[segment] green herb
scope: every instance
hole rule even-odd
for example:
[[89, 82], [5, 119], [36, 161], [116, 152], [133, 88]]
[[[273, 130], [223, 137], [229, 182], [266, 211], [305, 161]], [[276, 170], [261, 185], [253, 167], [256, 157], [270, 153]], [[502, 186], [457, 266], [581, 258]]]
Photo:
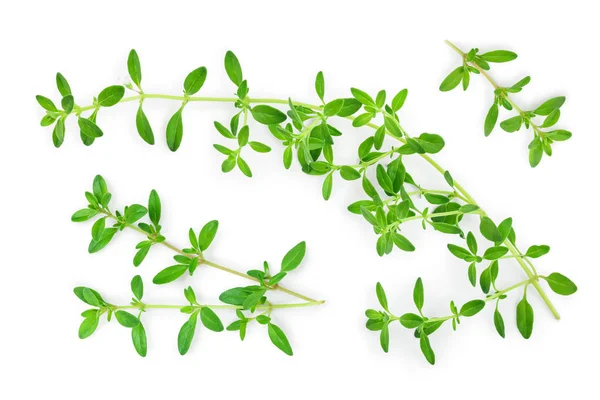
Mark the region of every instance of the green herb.
[[[176, 309], [189, 315], [178, 334], [178, 349], [182, 355], [188, 352], [196, 331], [198, 317], [203, 327], [215, 332], [223, 332], [224, 326], [215, 310], [231, 309], [236, 311], [238, 319], [228, 326], [227, 331], [238, 330], [243, 341], [248, 323], [255, 321], [260, 325], [267, 325], [268, 336], [274, 345], [286, 354], [292, 355], [291, 346], [282, 330], [271, 322], [271, 312], [276, 309], [315, 306], [324, 303], [280, 286], [280, 282], [292, 271], [300, 265], [306, 252], [306, 242], [301, 242], [288, 251], [282, 260], [279, 272], [272, 274], [267, 261], [259, 271], [255, 269], [243, 273], [208, 260], [204, 253], [213, 242], [219, 227], [218, 221], [211, 221], [204, 225], [197, 234], [193, 228], [189, 230], [189, 247], [179, 248], [169, 243], [163, 235], [160, 223], [162, 207], [159, 195], [155, 190], [151, 191], [147, 207], [137, 204], [128, 205], [121, 211], [113, 211], [109, 205], [112, 196], [103, 177], [99, 175], [94, 178], [92, 191], [84, 193], [89, 206], [74, 213], [71, 221], [80, 222], [96, 219], [92, 227], [92, 238], [88, 249], [90, 253], [97, 252], [107, 246], [118, 232], [129, 228], [144, 235], [145, 239], [137, 244], [133, 262], [136, 267], [142, 263], [152, 247], [158, 245], [164, 246], [175, 252], [175, 264], [165, 268], [154, 277], [153, 282], [158, 285], [170, 283], [188, 274], [192, 276], [200, 266], [211, 267], [252, 281], [252, 285], [227, 289], [219, 297], [221, 304], [200, 304], [193, 289], [189, 287], [184, 290], [184, 296], [189, 304], [177, 305], [143, 303], [144, 287], [142, 278], [137, 274], [131, 281], [132, 300], [129, 305], [116, 305], [106, 302], [98, 292], [86, 287], [75, 287], [75, 294], [84, 302], [94, 308], [85, 311], [79, 333], [80, 338], [87, 338], [96, 330], [100, 317], [105, 314], [110, 322], [113, 315], [119, 324], [132, 330], [132, 340], [137, 353], [144, 357], [147, 353], [146, 333], [141, 321], [143, 313], [151, 309]], [[303, 300], [299, 303], [274, 304], [268, 300], [268, 293], [278, 291]], [[126, 310], [135, 311], [137, 315], [132, 314]], [[142, 221], [147, 215], [149, 222]]]
[[[443, 317], [428, 317], [423, 313], [424, 301], [424, 288], [421, 278], [417, 279], [413, 292], [414, 301], [417, 313], [407, 313], [397, 316], [389, 310], [384, 289], [379, 282], [376, 286], [376, 295], [383, 310], [368, 309], [364, 312], [367, 318], [366, 326], [368, 330], [380, 332], [380, 342], [383, 350], [387, 353], [389, 346], [389, 325], [397, 321], [404, 327], [414, 331], [414, 336], [418, 339], [423, 355], [430, 364], [435, 364], [435, 354], [431, 345], [430, 336], [435, 332], [447, 321], [451, 321], [452, 329], [456, 330], [462, 318], [471, 317], [481, 312], [489, 302], [495, 302], [495, 308], [493, 316], [493, 321], [499, 335], [503, 338], [505, 337], [505, 328], [504, 321], [498, 306], [501, 300], [506, 299], [509, 292], [524, 287], [524, 295], [518, 304], [516, 310], [517, 317], [516, 322], [519, 331], [526, 340], [531, 336], [533, 330], [534, 314], [532, 306], [527, 302], [526, 293], [528, 286], [538, 281], [538, 277], [533, 277], [503, 289], [495, 288], [495, 292], [482, 299], [471, 300], [464, 304], [458, 309], [452, 300], [449, 306], [451, 314]], [[567, 278], [559, 274], [551, 274], [561, 276], [561, 278], [554, 278], [561, 281], [560, 287], [552, 287], [555, 292], [562, 294], [572, 294], [577, 290], [576, 286]], [[570, 288], [562, 291], [564, 287]]]
[[[528, 76], [510, 86], [505, 87], [501, 86], [489, 75], [490, 63], [502, 63], [512, 61], [518, 57], [514, 52], [503, 50], [492, 51], [480, 54], [479, 49], [475, 48], [466, 53], [450, 42], [445, 42], [462, 57], [462, 65], [451, 72], [440, 85], [440, 91], [449, 91], [457, 87], [461, 83], [464, 90], [468, 88], [471, 74], [482, 75], [494, 88], [494, 99], [485, 119], [484, 126], [484, 136], [489, 136], [497, 124], [500, 108], [510, 111], [515, 110], [517, 115], [499, 122], [500, 128], [509, 133], [519, 131], [523, 125], [527, 129], [531, 128], [534, 134], [533, 139], [529, 145], [529, 162], [532, 167], [537, 166], [545, 153], [548, 157], [552, 155], [552, 144], [557, 141], [566, 141], [572, 136], [571, 132], [561, 129], [547, 129], [554, 126], [559, 120], [561, 113], [560, 109], [566, 100], [564, 96], [554, 97], [542, 103], [533, 110], [525, 110], [518, 106], [510, 96], [520, 92], [532, 79]], [[536, 118], [543, 118], [543, 122], [535, 122]]]
[[[439, 135], [431, 133], [411, 135], [402, 127], [400, 113], [407, 99], [408, 91], [403, 89], [390, 96], [384, 90], [371, 94], [355, 87], [350, 90], [351, 97], [327, 98], [325, 75], [319, 72], [315, 80], [315, 89], [320, 105], [299, 102], [292, 99], [270, 99], [250, 97], [248, 83], [243, 74], [240, 62], [231, 51], [225, 57], [226, 73], [236, 87], [235, 97], [207, 97], [149, 94], [136, 90], [136, 95], [123, 98], [121, 102], [160, 99], [182, 102], [182, 108], [185, 104], [208, 102], [232, 103], [236, 111], [229, 121], [214, 123], [217, 133], [232, 145], [214, 144], [215, 149], [225, 157], [221, 167], [225, 173], [237, 168], [247, 176], [252, 176], [252, 171], [242, 156], [242, 151], [248, 147], [256, 151], [270, 149], [253, 140], [255, 127], [250, 128], [250, 117], [260, 125], [266, 125], [271, 135], [281, 143], [283, 167], [289, 169], [295, 158], [304, 173], [323, 178], [322, 196], [327, 199], [335, 194], [336, 185], [343, 181], [352, 181], [362, 186], [365, 196], [347, 207], [350, 212], [365, 220], [374, 234], [374, 248], [381, 257], [397, 248], [402, 251], [415, 251], [415, 246], [402, 230], [408, 223], [419, 223], [424, 230], [430, 229], [465, 244], [451, 243], [450, 250], [454, 255], [466, 261], [468, 279], [475, 287], [478, 283], [484, 294], [496, 289], [495, 281], [505, 263], [515, 261], [523, 271], [533, 287], [556, 318], [560, 316], [541, 284], [532, 260], [548, 252], [548, 246], [533, 246], [525, 254], [516, 246], [516, 236], [511, 217], [496, 223], [450, 172], [438, 164], [431, 156], [443, 150], [446, 141]], [[340, 120], [350, 120], [353, 126], [372, 130], [357, 148], [357, 161], [353, 164], [335, 163], [335, 143], [344, 133], [335, 124]], [[409, 171], [405, 163], [407, 157], [420, 157], [440, 174], [439, 185], [426, 187], [418, 183], [419, 170]], [[159, 283], [175, 280], [197, 267], [178, 262], [175, 266], [167, 268], [156, 278]], [[252, 306], [261, 293], [236, 290], [228, 293], [226, 297], [240, 305]], [[98, 228], [91, 250], [96, 251], [106, 245], [118, 228]], [[472, 218], [479, 219], [481, 237], [490, 242], [489, 246], [478, 245], [475, 235], [465, 230], [465, 222]], [[172, 150], [180, 145], [183, 130], [172, 129], [166, 140]], [[141, 244], [134, 261], [139, 265], [153, 242]], [[548, 275], [551, 290], [560, 287], [568, 293], [569, 286], [556, 281], [556, 275]], [[64, 111], [48, 111], [47, 115], [63, 122], [70, 114]], [[83, 220], [97, 214], [97, 210], [83, 210], [73, 218]], [[98, 107], [94, 104], [86, 107], [75, 107], [73, 113], [96, 112]], [[511, 58], [503, 53], [491, 53], [490, 60]], [[245, 336], [245, 324], [238, 322], [234, 326]], [[135, 74], [127, 88], [132, 90], [137, 78]], [[196, 254], [202, 250], [191, 244]], [[149, 236], [161, 234], [150, 230]], [[60, 137], [65, 138], [63, 125]], [[280, 279], [281, 273], [271, 277]], [[428, 349], [428, 341], [421, 344]], [[483, 263], [485, 268], [477, 270]]]

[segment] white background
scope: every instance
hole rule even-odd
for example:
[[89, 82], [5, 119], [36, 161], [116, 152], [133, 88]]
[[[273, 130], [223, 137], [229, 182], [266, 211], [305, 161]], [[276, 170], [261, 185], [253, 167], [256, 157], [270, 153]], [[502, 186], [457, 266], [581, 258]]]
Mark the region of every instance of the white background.
[[[0, 353], [2, 398], [60, 397], [65, 398], [173, 398], [186, 393], [249, 398], [287, 398], [367, 396], [498, 398], [589, 394], [594, 387], [591, 364], [598, 355], [595, 287], [598, 277], [596, 213], [599, 133], [597, 129], [597, 14], [589, 1], [419, 2], [265, 2], [82, 2], [58, 0], [4, 4], [0, 25], [2, 39], [2, 141], [0, 145], [1, 259], [0, 297], [2, 306]], [[227, 121], [233, 109], [230, 105], [189, 104], [184, 113], [184, 139], [180, 150], [173, 155], [164, 144], [165, 125], [178, 103], [148, 100], [145, 107], [158, 139], [155, 146], [144, 145], [134, 129], [135, 103], [102, 110], [98, 120], [106, 135], [89, 148], [82, 146], [74, 120], [68, 122], [64, 147], [53, 149], [50, 129], [38, 126], [43, 113], [33, 98], [38, 93], [58, 100], [53, 78], [59, 70], [69, 79], [77, 102], [85, 105], [106, 85], [127, 82], [126, 59], [130, 47], [140, 53], [145, 91], [178, 94], [187, 72], [204, 64], [210, 73], [201, 95], [230, 95], [234, 90], [223, 70], [223, 55], [230, 48], [238, 55], [253, 96], [288, 98], [315, 102], [314, 75], [323, 69], [329, 98], [347, 96], [352, 85], [373, 93], [384, 87], [390, 95], [407, 86], [410, 97], [401, 113], [402, 123], [411, 133], [435, 132], [443, 135], [448, 145], [435, 158], [463, 184], [496, 221], [512, 215], [520, 245], [549, 244], [553, 251], [535, 263], [543, 274], [558, 270], [576, 281], [580, 292], [569, 298], [550, 294], [563, 318], [556, 322], [532, 290], [529, 297], [536, 312], [534, 334], [528, 342], [520, 337], [514, 322], [514, 308], [520, 295], [513, 295], [502, 304], [508, 335], [503, 341], [494, 331], [491, 306], [476, 317], [464, 320], [456, 333], [446, 325], [431, 338], [438, 360], [434, 368], [425, 362], [411, 333], [398, 325], [391, 329], [390, 354], [380, 351], [377, 334], [364, 329], [364, 309], [377, 306], [373, 287], [378, 280], [385, 285], [393, 312], [413, 312], [411, 289], [417, 276], [425, 279], [426, 313], [446, 316], [450, 299], [461, 303], [481, 295], [467, 283], [464, 263], [450, 255], [445, 247], [449, 237], [412, 226], [405, 231], [419, 249], [411, 255], [397, 251], [382, 259], [374, 251], [375, 236], [363, 220], [346, 212], [346, 205], [362, 197], [358, 183], [336, 180], [330, 202], [320, 199], [321, 179], [304, 175], [297, 165], [285, 172], [281, 164], [282, 149], [263, 127], [253, 126], [251, 134], [273, 146], [272, 154], [245, 153], [256, 177], [248, 180], [239, 173], [221, 174], [221, 157], [211, 144], [227, 142], [214, 131], [212, 120]], [[137, 271], [131, 264], [138, 233], [122, 232], [102, 253], [87, 255], [90, 224], [70, 223], [72, 212], [86, 205], [83, 195], [98, 172], [105, 176], [114, 195], [114, 206], [145, 201], [152, 187], [162, 195], [164, 232], [173, 243], [184, 246], [190, 225], [197, 229], [210, 219], [220, 220], [219, 234], [206, 256], [242, 271], [259, 265], [266, 258], [276, 267], [284, 253], [299, 240], [307, 240], [309, 252], [302, 266], [288, 278], [287, 286], [328, 301], [323, 307], [277, 312], [274, 317], [290, 338], [296, 355], [287, 357], [272, 347], [264, 330], [254, 325], [243, 343], [231, 332], [217, 334], [200, 329], [187, 356], [177, 354], [176, 336], [185, 317], [177, 312], [151, 312], [143, 317], [149, 337], [149, 356], [143, 360], [134, 352], [127, 329], [103, 322], [91, 339], [78, 340], [77, 331], [84, 305], [72, 293], [73, 286], [88, 285], [98, 289], [109, 301], [122, 304], [130, 300], [129, 281], [138, 272], [146, 279], [145, 301], [181, 303], [183, 286], [193, 284], [202, 301], [213, 302], [223, 289], [244, 282], [202, 267], [195, 276], [162, 288], [149, 283], [152, 276], [171, 262], [168, 249], [154, 249]], [[530, 110], [549, 97], [567, 95], [560, 126], [574, 132], [573, 140], [555, 145], [555, 155], [533, 170], [528, 166], [526, 148], [531, 132], [508, 134], [497, 129], [490, 138], [484, 138], [481, 125], [492, 97], [490, 84], [476, 76], [469, 91], [438, 92], [439, 83], [460, 61], [442, 40], [451, 39], [462, 48], [511, 49], [520, 55], [512, 64], [493, 65], [492, 75], [505, 86], [530, 73], [533, 82], [514, 99]], [[356, 147], [368, 132], [341, 123], [338, 160], [353, 162]], [[413, 162], [413, 174], [423, 182], [444, 185], [439, 176], [424, 162]], [[524, 279], [518, 265], [505, 262], [499, 280], [502, 286]]]

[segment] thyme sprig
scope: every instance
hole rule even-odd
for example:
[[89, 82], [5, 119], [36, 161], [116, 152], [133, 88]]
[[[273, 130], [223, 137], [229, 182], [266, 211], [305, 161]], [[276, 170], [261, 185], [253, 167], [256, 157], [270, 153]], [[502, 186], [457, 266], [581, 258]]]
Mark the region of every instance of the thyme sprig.
[[[236, 97], [194, 97], [202, 85], [184, 83], [184, 95], [147, 94], [141, 90], [141, 69], [136, 52], [132, 49], [128, 63], [132, 83], [126, 87], [138, 93], [134, 96], [124, 97], [124, 87], [118, 93], [119, 97], [106, 102], [107, 95], [99, 95], [91, 106], [75, 107], [70, 111], [47, 110], [47, 115], [56, 121], [54, 131], [61, 125], [59, 138], [64, 139], [64, 120], [72, 115], [79, 119], [94, 118], [103, 106], [132, 101], [140, 101], [136, 123], [139, 135], [147, 142], [154, 142], [154, 136], [141, 107], [145, 99], [162, 99], [181, 102], [181, 107], [172, 117], [166, 131], [166, 142], [173, 152], [179, 148], [183, 135], [182, 109], [192, 102], [228, 102], [233, 104], [237, 111], [227, 123], [215, 122], [216, 131], [233, 145], [214, 144], [215, 149], [225, 156], [221, 168], [225, 173], [237, 168], [248, 177], [252, 176], [252, 171], [241, 153], [248, 147], [270, 152], [270, 147], [262, 143], [250, 140], [250, 117], [259, 124], [267, 125], [270, 132], [283, 146], [283, 165], [287, 170], [295, 157], [303, 170], [308, 175], [323, 176], [322, 197], [327, 200], [331, 197], [334, 180], [360, 181], [367, 198], [353, 203], [348, 207], [349, 211], [362, 216], [377, 236], [375, 247], [380, 256], [388, 254], [396, 247], [404, 251], [414, 251], [415, 247], [402, 231], [406, 223], [418, 221], [424, 230], [430, 228], [440, 233], [470, 243], [474, 234], [467, 234], [463, 229], [465, 217], [478, 217], [480, 225], [480, 233], [490, 244], [482, 256], [473, 251], [469, 257], [467, 276], [474, 286], [478, 279], [482, 289], [494, 287], [495, 278], [500, 271], [500, 262], [515, 261], [524, 272], [533, 287], [556, 318], [560, 316], [539, 282], [540, 277], [530, 259], [518, 249], [512, 218], [507, 218], [497, 225], [448, 170], [441, 166], [430, 156], [443, 150], [446, 141], [438, 134], [424, 133], [417, 136], [410, 135], [402, 126], [399, 114], [407, 98], [408, 90], [403, 88], [390, 98], [384, 89], [373, 96], [357, 88], [351, 88], [351, 96], [326, 101], [324, 73], [319, 72], [315, 80], [315, 90], [320, 103], [316, 105], [292, 100], [249, 97], [249, 85], [243, 75], [240, 63], [232, 52], [226, 52], [224, 69], [236, 88]], [[340, 119], [349, 120], [355, 128], [369, 128], [373, 130], [357, 148], [358, 161], [351, 164], [341, 164], [334, 161], [334, 146], [344, 133], [333, 124]], [[408, 171], [404, 162], [405, 158], [419, 156], [444, 177], [438, 187], [425, 187]], [[90, 136], [86, 121], [80, 130], [84, 143], [90, 145], [96, 138]], [[196, 69], [189, 76], [198, 75], [198, 79], [186, 78], [186, 83], [203, 81], [205, 74]], [[481, 271], [476, 270], [479, 265], [495, 262], [493, 269], [489, 264]], [[83, 112], [91, 112], [91, 117], [84, 117]], [[108, 88], [100, 92], [118, 92]]]
[[[517, 58], [517, 54], [511, 51], [503, 50], [492, 51], [480, 54], [478, 48], [473, 48], [468, 52], [464, 52], [452, 43], [446, 40], [445, 42], [462, 57], [462, 65], [453, 70], [440, 85], [440, 91], [449, 91], [457, 87], [462, 81], [462, 87], [466, 91], [469, 86], [471, 74], [481, 75], [494, 87], [494, 99], [485, 119], [484, 126], [484, 136], [489, 136], [496, 125], [499, 115], [499, 107], [509, 111], [516, 111], [517, 115], [500, 122], [500, 127], [505, 131], [510, 133], [519, 131], [523, 125], [527, 129], [532, 129], [534, 136], [529, 145], [529, 162], [532, 167], [536, 167], [540, 162], [544, 154], [552, 156], [552, 144], [557, 141], [565, 141], [572, 137], [571, 132], [563, 129], [547, 130], [557, 123], [561, 115], [560, 109], [565, 102], [566, 98], [562, 96], [552, 98], [544, 102], [533, 110], [524, 110], [509, 96], [520, 92], [532, 79], [527, 76], [510, 86], [502, 87], [489, 75], [490, 63], [503, 63], [511, 61]], [[535, 122], [537, 117], [544, 117], [542, 122]]]
[[[179, 332], [178, 345], [180, 354], [186, 354], [193, 339], [198, 316], [204, 326], [216, 332], [223, 331], [223, 326], [214, 309], [235, 309], [238, 319], [226, 328], [230, 331], [239, 331], [240, 337], [244, 341], [247, 324], [256, 320], [259, 324], [266, 325], [271, 342], [286, 354], [293, 355], [291, 346], [283, 330], [271, 321], [271, 312], [275, 309], [314, 306], [325, 303], [280, 286], [280, 282], [302, 262], [306, 251], [306, 242], [301, 242], [288, 251], [282, 260], [279, 272], [273, 274], [269, 265], [265, 260], [261, 269], [253, 269], [243, 273], [206, 259], [204, 253], [209, 247], [217, 234], [218, 221], [211, 221], [204, 225], [198, 234], [191, 227], [189, 231], [189, 247], [181, 249], [169, 243], [163, 235], [160, 223], [162, 206], [159, 195], [155, 190], [151, 191], [147, 207], [139, 204], [134, 204], [124, 207], [123, 211], [112, 211], [109, 206], [112, 196], [103, 177], [99, 175], [94, 178], [92, 191], [84, 193], [89, 205], [75, 212], [71, 219], [75, 222], [82, 222], [97, 218], [91, 229], [92, 238], [88, 248], [89, 253], [98, 252], [108, 245], [119, 231], [129, 228], [141, 233], [147, 237], [136, 245], [137, 251], [133, 258], [133, 266], [139, 267], [153, 246], [162, 245], [176, 252], [174, 259], [176, 264], [163, 269], [153, 279], [153, 284], [162, 285], [175, 281], [186, 274], [193, 276], [198, 267], [204, 265], [253, 281], [252, 285], [225, 290], [218, 298], [223, 304], [212, 305], [200, 304], [192, 287], [185, 289], [184, 294], [190, 305], [150, 305], [142, 302], [143, 284], [140, 275], [133, 278], [131, 285], [134, 296], [130, 305], [117, 306], [106, 302], [98, 292], [86, 287], [77, 287], [74, 291], [78, 298], [95, 308], [81, 313], [84, 318], [79, 331], [79, 338], [87, 338], [96, 330], [101, 316], [105, 314], [110, 322], [113, 314], [121, 325], [132, 329], [132, 339], [137, 352], [142, 356], [146, 355], [146, 334], [140, 318], [147, 309], [160, 308], [178, 309], [189, 316]], [[279, 291], [304, 301], [299, 303], [272, 304], [268, 299], [268, 292]], [[137, 317], [129, 313], [128, 309], [138, 310]], [[145, 216], [149, 216], [149, 221], [143, 222]], [[106, 226], [112, 220], [113, 226]]]

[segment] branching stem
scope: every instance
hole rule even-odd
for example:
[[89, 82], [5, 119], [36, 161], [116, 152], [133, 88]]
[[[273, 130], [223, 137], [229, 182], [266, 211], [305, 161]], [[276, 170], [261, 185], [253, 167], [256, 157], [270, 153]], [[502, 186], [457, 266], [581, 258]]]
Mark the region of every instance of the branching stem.
[[[466, 59], [467, 54], [465, 53], [452, 43], [447, 40], [445, 42], [463, 58], [463, 62], [468, 65], [478, 70], [495, 89], [501, 89], [502, 87], [498, 85], [494, 79], [490, 76], [488, 72], [475, 63], [473, 62], [467, 62]], [[524, 118], [526, 117], [525, 112], [509, 97], [508, 93], [504, 93], [504, 97], [509, 104]], [[544, 133], [539, 126], [534, 123], [529, 119], [529, 123], [535, 132], [541, 137], [543, 137]]]
[[[537, 272], [530, 261], [524, 261], [522, 254], [507, 238], [504, 243], [529, 278], [527, 282], [531, 283], [557, 320], [561, 317], [539, 283]], [[234, 103], [240, 99], [230, 97], [208, 97], [180, 96], [157, 94], [148, 94], [144, 93], [136, 96], [122, 98], [120, 103], [151, 98], [195, 102], [221, 102]], [[455, 179], [454, 186], [461, 198], [469, 203], [480, 207], [479, 214], [483, 216], [487, 216], [486, 212], [481, 208], [475, 200]], [[217, 264], [204, 259], [202, 263], [249, 280], [258, 281], [254, 278], [243, 273]], [[288, 105], [288, 100], [269, 98], [247, 98], [248, 103], [254, 103]], [[442, 167], [427, 154], [417, 154], [443, 175], [447, 171]], [[318, 302], [318, 301], [279, 286], [275, 286], [276, 289], [309, 302]], [[293, 101], [294, 105], [306, 107], [318, 111], [322, 111], [322, 106]], [[163, 245], [180, 254], [191, 257], [167, 242], [162, 242]], [[76, 114], [97, 108], [95, 106], [85, 106], [73, 110]], [[404, 144], [407, 140], [395, 136], [386, 130], [386, 135]], [[366, 126], [376, 130], [380, 128], [379, 125], [369, 122]], [[451, 47], [464, 57], [464, 53], [451, 43], [447, 42]], [[145, 235], [147, 234], [135, 226], [127, 225]], [[343, 118], [353, 121], [356, 117], [348, 116]], [[401, 132], [405, 132], [402, 127]], [[487, 78], [489, 75], [484, 74]]]
[[[202, 258], [199, 264], [204, 264], [211, 267], [255, 282], [259, 282], [259, 280], [249, 275], [211, 261], [206, 259]], [[283, 292], [312, 304], [313, 305], [322, 304], [326, 301], [323, 300], [317, 300], [313, 299], [291, 290], [278, 285], [275, 285], [271, 288]], [[166, 241], [162, 241], [160, 244], [179, 254], [191, 258], [195, 257], [184, 252], [180, 249]], [[148, 234], [135, 225], [127, 224], [127, 227], [139, 232], [145, 236]], [[113, 220], [118, 221], [117, 217], [113, 214], [111, 212], [103, 211], [103, 213]], [[278, 308], [284, 308], [283, 306]]]

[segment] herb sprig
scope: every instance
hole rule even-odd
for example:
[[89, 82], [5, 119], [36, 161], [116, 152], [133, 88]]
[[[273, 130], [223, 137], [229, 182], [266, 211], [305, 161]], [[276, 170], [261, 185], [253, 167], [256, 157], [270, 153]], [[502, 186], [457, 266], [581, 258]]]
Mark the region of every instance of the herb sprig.
[[[570, 139], [572, 135], [570, 131], [559, 129], [547, 130], [557, 123], [561, 115], [560, 110], [566, 99], [563, 95], [546, 100], [533, 110], [523, 110], [509, 95], [519, 93], [532, 79], [527, 76], [510, 86], [505, 87], [501, 86], [489, 75], [490, 63], [503, 63], [511, 61], [517, 58], [517, 54], [511, 51], [503, 50], [492, 51], [481, 54], [478, 48], [474, 48], [465, 53], [451, 42], [445, 42], [462, 57], [462, 65], [453, 70], [443, 81], [440, 86], [440, 90], [445, 92], [452, 90], [461, 84], [464, 91], [469, 87], [471, 74], [482, 75], [494, 88], [494, 99], [485, 119], [484, 126], [484, 136], [489, 136], [497, 124], [500, 108], [510, 111], [515, 110], [517, 115], [502, 121], [499, 125], [505, 131], [510, 133], [519, 131], [523, 125], [527, 129], [532, 129], [534, 136], [529, 145], [529, 162], [532, 167], [537, 167], [544, 155], [552, 156], [552, 144], [557, 141], [564, 141]], [[535, 122], [536, 117], [543, 117], [543, 122]]]
[[[446, 142], [439, 134], [426, 133], [411, 137], [402, 126], [399, 114], [407, 98], [407, 89], [400, 90], [391, 98], [383, 89], [373, 96], [357, 88], [351, 88], [351, 96], [326, 101], [324, 73], [318, 72], [315, 82], [315, 91], [320, 101], [319, 105], [280, 99], [251, 98], [239, 61], [231, 51], [227, 53], [225, 59], [225, 71], [237, 89], [235, 98], [191, 96], [185, 84], [183, 96], [144, 93], [136, 82], [141, 80], [139, 60], [133, 49], [128, 62], [138, 65], [130, 75], [137, 89], [132, 84], [127, 86], [138, 93], [134, 96], [120, 98], [119, 102], [142, 101], [152, 98], [179, 101], [186, 104], [190, 102], [227, 102], [235, 104], [236, 112], [228, 123], [214, 122], [219, 134], [234, 144], [234, 148], [215, 143], [215, 149], [226, 156], [221, 168], [226, 173], [237, 167], [244, 175], [253, 176], [250, 168], [240, 154], [251, 143], [249, 118], [263, 125], [267, 125], [270, 132], [283, 146], [283, 165], [287, 170], [295, 157], [306, 174], [324, 177], [321, 196], [327, 200], [332, 194], [334, 179], [349, 181], [360, 181], [367, 198], [353, 203], [348, 208], [350, 212], [362, 216], [377, 236], [375, 247], [380, 256], [391, 253], [394, 247], [404, 251], [414, 251], [416, 246], [401, 232], [406, 223], [419, 222], [424, 230], [430, 228], [442, 234], [471, 243], [473, 234], [465, 234], [463, 222], [470, 216], [479, 218], [481, 235], [491, 244], [483, 255], [478, 255], [475, 249], [469, 256], [468, 279], [475, 285], [479, 274], [480, 285], [493, 287], [491, 277], [500, 272], [500, 261], [492, 270], [489, 265], [479, 273], [476, 266], [503, 258], [502, 262], [516, 261], [551, 312], [558, 320], [559, 314], [539, 282], [540, 277], [531, 260], [532, 256], [527, 256], [518, 249], [512, 219], [507, 217], [498, 225], [451, 174], [429, 156], [442, 150]], [[353, 164], [341, 164], [334, 162], [334, 144], [343, 135], [342, 131], [333, 125], [337, 119], [349, 120], [355, 128], [365, 127], [374, 130], [357, 148], [358, 161]], [[443, 179], [438, 187], [423, 187], [404, 165], [404, 158], [418, 156], [440, 173]], [[72, 114], [81, 119], [84, 112], [95, 114], [102, 107], [97, 99], [92, 106], [74, 107], [72, 111], [49, 112], [48, 115], [62, 121]], [[176, 129], [166, 129], [167, 143], [174, 152], [182, 141], [182, 123], [177, 122]], [[138, 123], [138, 133], [148, 139], [150, 130], [141, 130]]]
[[[189, 304], [181, 305], [168, 305], [146, 304], [142, 302], [144, 287], [141, 277], [136, 275], [130, 284], [134, 297], [129, 305], [114, 305], [106, 302], [97, 291], [86, 287], [78, 287], [74, 289], [76, 296], [87, 304], [96, 307], [82, 312], [83, 321], [79, 330], [79, 338], [87, 338], [96, 330], [101, 316], [106, 314], [108, 322], [114, 316], [121, 325], [132, 330], [132, 340], [137, 353], [145, 357], [147, 350], [145, 330], [141, 322], [142, 313], [153, 308], [177, 309], [190, 316], [180, 330], [178, 341], [179, 352], [183, 355], [188, 351], [195, 333], [198, 317], [205, 327], [216, 332], [223, 331], [223, 325], [214, 310], [234, 309], [238, 318], [226, 328], [230, 331], [239, 331], [240, 337], [244, 341], [247, 325], [254, 321], [266, 326], [271, 342], [287, 355], [293, 355], [291, 346], [283, 330], [271, 321], [271, 312], [276, 309], [315, 306], [325, 303], [280, 286], [281, 282], [302, 263], [306, 250], [306, 242], [301, 242], [288, 251], [282, 260], [279, 272], [273, 274], [269, 265], [265, 260], [261, 269], [254, 269], [243, 273], [208, 260], [204, 254], [211, 244], [218, 230], [218, 221], [211, 221], [204, 225], [198, 234], [191, 227], [189, 231], [189, 247], [179, 249], [165, 240], [160, 223], [162, 207], [159, 195], [155, 190], [151, 191], [147, 207], [139, 204], [134, 204], [124, 207], [123, 211], [112, 211], [109, 206], [112, 196], [103, 177], [99, 175], [94, 178], [92, 191], [84, 193], [89, 205], [73, 214], [72, 221], [81, 222], [96, 218], [91, 230], [92, 238], [88, 248], [89, 253], [98, 252], [108, 245], [118, 232], [130, 228], [141, 233], [147, 238], [137, 244], [133, 263], [136, 268], [144, 261], [151, 247], [161, 244], [177, 253], [174, 257], [176, 264], [163, 269], [153, 279], [153, 284], [162, 285], [175, 281], [186, 274], [193, 275], [198, 267], [204, 265], [253, 281], [253, 285], [229, 288], [218, 297], [222, 304], [210, 305], [199, 303], [192, 287], [185, 288], [184, 295]], [[280, 291], [303, 301], [299, 303], [273, 304], [268, 299], [268, 294], [273, 291]], [[136, 316], [125, 310], [137, 310]], [[149, 216], [149, 221], [143, 222], [145, 216]], [[113, 226], [106, 226], [112, 220]]]
[[[527, 300], [527, 288], [537, 279], [527, 279], [501, 290], [496, 287], [494, 276], [493, 281], [495, 293], [487, 295], [484, 299], [475, 299], [467, 302], [458, 308], [452, 300], [449, 305], [451, 314], [446, 316], [429, 318], [423, 313], [424, 301], [424, 287], [421, 277], [417, 279], [413, 292], [413, 300], [418, 313], [406, 313], [400, 316], [393, 315], [389, 308], [387, 297], [382, 285], [378, 282], [376, 286], [376, 295], [383, 310], [367, 309], [365, 313], [367, 320], [366, 326], [370, 331], [380, 331], [380, 344], [384, 352], [388, 353], [390, 340], [389, 325], [397, 320], [403, 327], [414, 330], [414, 336], [418, 339], [421, 350], [427, 361], [431, 364], [435, 364], [435, 354], [431, 345], [429, 337], [447, 321], [451, 321], [453, 330], [456, 331], [461, 319], [474, 316], [484, 309], [487, 303], [494, 302], [495, 306], [493, 317], [493, 322], [497, 332], [501, 337], [505, 339], [505, 321], [499, 309], [500, 301], [506, 299], [509, 292], [523, 288], [523, 296], [516, 308], [516, 324], [519, 331], [524, 338], [528, 339], [533, 332], [534, 316], [533, 308]], [[559, 273], [553, 273], [548, 276], [538, 276], [548, 283], [550, 287], [555, 293], [566, 296], [573, 294], [577, 291], [577, 286], [565, 276]]]

